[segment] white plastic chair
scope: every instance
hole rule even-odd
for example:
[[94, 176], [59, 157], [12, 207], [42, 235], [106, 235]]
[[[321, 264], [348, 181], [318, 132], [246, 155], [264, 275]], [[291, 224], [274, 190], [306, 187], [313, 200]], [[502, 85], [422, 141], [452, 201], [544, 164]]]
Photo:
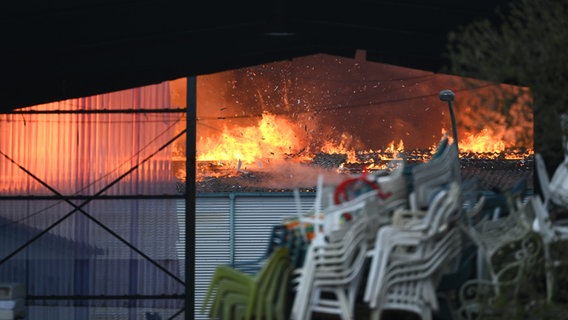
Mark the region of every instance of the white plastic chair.
[[544, 205], [547, 209], [553, 204], [560, 207], [568, 208], [568, 156], [566, 156], [563, 162], [556, 169], [551, 180], [549, 177], [544, 160], [541, 154], [535, 153], [535, 164], [543, 198]]
[[[363, 238], [356, 242], [355, 246], [350, 248], [349, 253], [344, 262], [335, 266], [336, 270], [330, 271], [330, 265], [326, 263], [322, 268], [315, 267], [314, 279], [312, 293], [308, 312], [311, 319], [311, 313], [316, 312], [339, 315], [343, 319], [354, 319], [354, 313], [355, 301], [362, 278], [363, 272], [363, 267], [367, 245], [366, 240]], [[333, 298], [324, 297], [325, 292], [333, 294]]]
[[[297, 281], [297, 290], [291, 313], [291, 319], [303, 320], [311, 318], [311, 313], [318, 310], [341, 315], [343, 319], [352, 319], [354, 304], [354, 298], [357, 291], [359, 279], [357, 278], [362, 269], [366, 248], [365, 219], [356, 219], [353, 223], [346, 226], [345, 237], [340, 241], [333, 243], [327, 243], [322, 234], [318, 234], [309, 247], [304, 265], [300, 271]], [[328, 306], [326, 309], [320, 308], [320, 293], [326, 290], [331, 290], [339, 294], [336, 301], [321, 301]]]
[[438, 310], [438, 303], [436, 293], [436, 288], [441, 278], [448, 271], [448, 266], [452, 265], [452, 260], [459, 256], [461, 249], [461, 235], [457, 229], [451, 229], [440, 240], [436, 241], [434, 247], [422, 256], [409, 259], [396, 261], [389, 265], [385, 275], [385, 280], [378, 297], [377, 308], [373, 309], [371, 319], [378, 320], [384, 311], [391, 309], [412, 312], [424, 320], [432, 319], [432, 311]]
[[549, 186], [550, 194], [550, 201], [559, 206], [564, 208], [568, 208], [568, 158], [565, 158], [563, 162], [558, 166], [554, 173], [550, 182], [550, 188]]
[[403, 173], [405, 169], [406, 163], [403, 161], [401, 166], [392, 171], [392, 173], [388, 175], [374, 177], [376, 182], [384, 193], [390, 195], [384, 200], [382, 205], [389, 206], [394, 202], [403, 201], [407, 201], [408, 195], [408, 182], [406, 177]]
[[455, 143], [450, 144], [446, 138], [440, 144], [438, 154], [427, 162], [412, 167], [412, 186], [415, 197], [415, 204], [411, 203], [411, 208], [416, 209], [425, 209], [434, 195], [440, 190], [447, 187], [452, 182], [460, 184], [461, 180], [460, 166], [457, 147]]
[[[402, 226], [385, 226], [378, 231], [375, 248], [371, 254], [371, 262], [367, 284], [364, 295], [364, 301], [368, 302], [371, 308], [377, 307], [377, 303], [378, 295], [384, 283], [384, 277], [388, 265], [397, 259], [406, 259], [408, 257], [404, 250], [399, 250], [402, 248], [406, 249], [411, 248], [414, 253], [421, 254], [428, 244], [428, 240], [441, 232], [447, 231], [447, 225], [450, 215], [459, 209], [459, 185], [453, 183], [450, 190], [441, 190], [435, 196], [429, 206], [428, 211], [415, 212], [411, 213], [415, 218], [408, 221]], [[413, 211], [405, 211], [405, 213], [409, 213]]]

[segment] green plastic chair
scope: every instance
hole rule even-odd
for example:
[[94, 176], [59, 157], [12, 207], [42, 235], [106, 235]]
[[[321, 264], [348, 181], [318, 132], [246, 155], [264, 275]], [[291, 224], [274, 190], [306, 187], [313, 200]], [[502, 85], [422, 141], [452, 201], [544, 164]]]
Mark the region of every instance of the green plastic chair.
[[[232, 303], [241, 305], [246, 304], [244, 319], [250, 320], [255, 311], [256, 303], [259, 299], [259, 294], [261, 294], [261, 288], [265, 288], [265, 282], [270, 281], [274, 277], [276, 268], [283, 260], [288, 260], [288, 249], [284, 247], [280, 247], [275, 250], [267, 259], [257, 274], [253, 275], [248, 274], [225, 265], [221, 265], [217, 267], [212, 278], [201, 308], [203, 314], [216, 288], [216, 291], [209, 314], [212, 319], [216, 318], [224, 302], [226, 307]], [[230, 295], [228, 294], [238, 294], [242, 296]], [[230, 298], [229, 301], [225, 301], [226, 297]]]
[[[274, 283], [279, 282], [282, 273], [289, 265], [289, 260], [286, 254], [274, 258], [270, 261], [270, 265], [257, 283], [258, 290], [255, 292], [256, 287], [251, 290], [242, 287], [240, 283], [232, 283], [232, 280], [224, 280], [220, 285], [218, 291], [218, 297], [222, 297], [222, 306], [224, 315], [223, 319], [249, 319], [254, 315], [256, 319], [262, 319], [265, 311], [272, 312], [275, 295], [270, 293], [270, 289]], [[232, 316], [233, 310], [236, 310], [238, 316]], [[215, 308], [221, 308], [221, 305], [217, 304]], [[245, 307], [243, 316], [243, 306]]]
[[[289, 259], [280, 259], [277, 264], [272, 275], [260, 284], [257, 298], [254, 302], [255, 308], [253, 315], [255, 319], [269, 319], [286, 320], [286, 309], [288, 290], [288, 282], [292, 267]], [[222, 319], [228, 319], [235, 320], [246, 319], [246, 310], [251, 301], [251, 297], [246, 293], [234, 291], [225, 295], [223, 301], [223, 315]]]
[[[283, 320], [287, 319], [286, 312], [290, 276], [292, 272], [292, 264], [286, 260], [279, 264], [273, 280], [267, 283], [266, 289], [261, 296], [264, 298], [264, 303], [258, 303], [257, 314], [261, 320], [265, 314], [267, 319], [272, 319]], [[263, 308], [264, 306], [264, 310], [259, 310]]]

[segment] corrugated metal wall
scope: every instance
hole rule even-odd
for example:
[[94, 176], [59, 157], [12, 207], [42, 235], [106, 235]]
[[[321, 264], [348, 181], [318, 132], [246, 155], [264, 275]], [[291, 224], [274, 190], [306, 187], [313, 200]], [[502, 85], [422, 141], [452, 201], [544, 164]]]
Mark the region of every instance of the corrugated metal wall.
[[[172, 160], [172, 146], [167, 144], [180, 129], [185, 129], [182, 113], [145, 113], [143, 109], [170, 109], [171, 105], [169, 82], [89, 97], [66, 100], [22, 109], [31, 113], [0, 115], [0, 196], [4, 197], [0, 208], [0, 282], [25, 282], [29, 295], [49, 298], [30, 301], [29, 310], [32, 319], [144, 319], [144, 312], [155, 310], [165, 319], [183, 307], [183, 299], [134, 299], [140, 296], [183, 295], [185, 291], [178, 253], [179, 237], [178, 216], [176, 212], [177, 199], [158, 198], [165, 195], [178, 196]], [[57, 193], [75, 198], [71, 200], [32, 199], [31, 196], [53, 196]], [[88, 197], [99, 194], [114, 198], [102, 200]], [[98, 296], [99, 299], [76, 300], [81, 296]], [[102, 298], [103, 295], [133, 297], [129, 298]], [[157, 197], [153, 199], [135, 198], [141, 195]], [[25, 196], [27, 200], [14, 200], [18, 196]]]
[[[196, 242], [195, 299], [195, 319], [207, 319], [206, 315], [199, 312], [212, 275], [217, 265], [231, 263], [232, 256], [235, 263], [256, 259], [264, 254], [270, 235], [272, 226], [280, 223], [284, 217], [296, 215], [296, 203], [292, 194], [284, 193], [249, 194], [245, 193], [223, 194], [198, 194], [196, 200]], [[301, 210], [307, 210], [313, 207], [315, 194], [302, 194], [301, 199]], [[179, 207], [180, 220], [186, 212]]]

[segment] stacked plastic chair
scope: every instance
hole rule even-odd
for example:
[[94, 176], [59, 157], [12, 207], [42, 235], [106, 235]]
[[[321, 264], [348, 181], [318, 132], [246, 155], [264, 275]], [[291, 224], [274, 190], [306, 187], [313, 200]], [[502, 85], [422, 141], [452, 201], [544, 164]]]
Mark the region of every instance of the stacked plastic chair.
[[437, 192], [447, 187], [451, 183], [456, 183], [461, 184], [461, 176], [457, 145], [449, 142], [447, 137], [444, 137], [440, 143], [435, 153], [430, 161], [409, 167], [410, 173], [409, 182], [411, 182], [409, 195], [414, 196], [410, 200], [411, 209], [422, 209], [427, 208], [431, 200]]
[[287, 248], [281, 247], [275, 249], [265, 261], [257, 274], [251, 275], [222, 264], [217, 267], [212, 278], [201, 309], [204, 314], [209, 306], [209, 317], [216, 320], [218, 315], [222, 314], [222, 319], [240, 320], [261, 319], [265, 317], [272, 319], [286, 319], [286, 302], [288, 291], [289, 276], [291, 269]]
[[558, 257], [555, 257], [551, 249], [554, 244], [568, 240], [568, 221], [554, 217], [558, 213], [565, 214], [568, 210], [568, 112], [561, 115], [560, 123], [562, 130], [562, 147], [564, 154], [564, 161], [556, 168], [551, 180], [548, 174], [545, 162], [541, 154], [535, 153], [535, 165], [540, 185], [542, 199], [537, 195], [530, 199], [535, 216], [533, 224], [533, 231], [537, 232], [542, 238], [545, 263], [545, 271], [548, 301], [551, 302], [554, 298], [556, 283], [555, 274], [555, 270], [559, 267], [567, 263]]
[[[568, 206], [563, 205], [561, 199], [568, 196], [568, 192], [564, 192], [565, 196], [559, 196], [561, 189], [555, 188], [553, 192], [544, 161], [540, 154], [535, 154], [535, 163], [537, 170], [543, 196], [542, 200], [538, 195], [532, 196], [529, 200], [532, 207], [529, 209], [533, 210], [535, 217], [533, 224], [533, 231], [537, 232], [542, 238], [545, 263], [545, 271], [548, 301], [552, 301], [554, 297], [555, 285], [556, 282], [554, 274], [556, 268], [562, 265], [562, 260], [554, 258], [551, 250], [551, 246], [556, 243], [563, 241], [568, 241], [568, 221], [561, 221], [552, 218], [550, 212], [560, 208], [564, 211], [568, 210]], [[557, 170], [555, 174], [557, 185], [568, 184], [568, 176], [565, 170]], [[559, 166], [568, 166], [568, 156], [566, 161]]]
[[568, 113], [566, 113], [561, 115], [561, 120], [560, 122], [562, 130], [562, 147], [564, 154], [564, 161], [556, 168], [548, 185], [548, 196], [553, 204], [561, 207], [564, 209], [568, 208]]
[[[433, 276], [443, 274], [440, 270], [441, 266], [446, 266], [448, 261], [455, 258], [459, 250], [454, 248], [446, 255], [439, 256], [435, 255], [441, 250], [440, 238], [455, 244], [460, 243], [460, 234], [454, 230], [454, 223], [461, 212], [461, 198], [460, 187], [459, 183], [452, 183], [448, 190], [444, 189], [439, 191], [429, 205], [427, 210], [397, 210], [393, 218], [393, 225], [383, 227], [378, 232], [375, 247], [371, 255], [371, 262], [364, 299], [373, 311], [374, 318], [379, 318], [384, 310], [391, 309], [403, 310], [415, 313], [425, 320], [431, 318], [431, 312], [437, 309], [436, 294], [432, 292], [439, 278]], [[407, 275], [407, 282], [392, 283], [392, 276], [401, 270], [396, 271], [398, 267], [408, 271], [413, 270], [414, 276]], [[400, 291], [400, 286], [405, 286], [403, 290], [407, 295], [406, 299], [399, 298], [392, 300], [407, 301], [404, 303], [392, 303], [391, 298], [396, 297], [393, 291]], [[424, 288], [429, 288], [429, 294], [423, 295]], [[452, 235], [448, 239], [444, 236], [448, 234]]]
[[393, 261], [387, 268], [377, 300], [377, 306], [373, 311], [371, 319], [380, 319], [385, 310], [402, 310], [415, 313], [422, 319], [428, 320], [432, 318], [432, 312], [439, 310], [436, 289], [443, 275], [452, 270], [455, 259], [459, 256], [461, 249], [461, 235], [457, 229], [452, 229], [434, 243], [427, 253]]
[[[312, 219], [317, 231], [315, 237], [309, 246], [302, 268], [296, 271], [296, 277], [293, 282], [297, 284], [294, 302], [291, 311], [291, 319], [301, 320], [310, 319], [314, 312], [339, 315], [343, 319], [354, 319], [354, 307], [357, 294], [361, 283], [368, 242], [366, 206], [376, 193], [371, 192], [354, 199], [326, 209], [322, 219]], [[340, 219], [348, 213], [351, 218], [347, 221]]]

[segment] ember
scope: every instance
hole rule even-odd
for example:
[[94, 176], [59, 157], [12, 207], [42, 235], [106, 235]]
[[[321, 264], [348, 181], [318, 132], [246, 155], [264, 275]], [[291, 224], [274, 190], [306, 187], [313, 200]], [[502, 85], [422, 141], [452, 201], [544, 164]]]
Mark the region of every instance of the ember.
[[[463, 87], [463, 81], [455, 77], [357, 60], [320, 55], [306, 57], [198, 77], [196, 163], [197, 192], [255, 191], [288, 191], [298, 187], [312, 192], [318, 175], [325, 174], [327, 182], [331, 179], [339, 180], [346, 175], [370, 171], [388, 174], [403, 158], [408, 162], [424, 162], [431, 158], [437, 144], [451, 126], [447, 106], [438, 99], [439, 88]], [[473, 103], [489, 101], [479, 95], [490, 96], [492, 88], [523, 93], [522, 88], [481, 84], [473, 93], [465, 89], [457, 90], [456, 111], [459, 136], [459, 147], [464, 178], [475, 174], [483, 178], [483, 187], [491, 189], [504, 189], [514, 180], [532, 173], [532, 137], [526, 139], [532, 131], [532, 119], [522, 106], [514, 106], [506, 116], [490, 108], [481, 110], [472, 107]], [[510, 127], [506, 119], [517, 119], [515, 125]], [[183, 179], [185, 175], [182, 169], [178, 169], [178, 178]], [[499, 178], [500, 173], [507, 177]]]

